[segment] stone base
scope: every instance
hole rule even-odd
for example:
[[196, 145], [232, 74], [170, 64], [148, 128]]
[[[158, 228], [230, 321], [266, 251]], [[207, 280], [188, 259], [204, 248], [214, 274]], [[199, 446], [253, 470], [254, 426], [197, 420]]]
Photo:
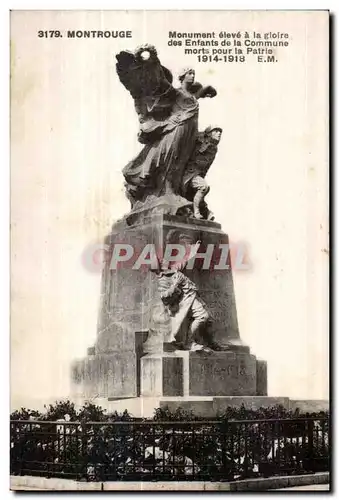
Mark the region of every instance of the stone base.
[[212, 418], [216, 418], [224, 413], [228, 407], [239, 408], [243, 405], [248, 409], [257, 410], [260, 408], [268, 408], [272, 406], [282, 406], [288, 410], [290, 409], [290, 402], [289, 398], [278, 398], [258, 396], [244, 396], [240, 397], [234, 396], [232, 397], [214, 397], [206, 399], [184, 398], [169, 399], [163, 398], [159, 402], [161, 408], [167, 408], [171, 411], [174, 412], [180, 408], [185, 411], [194, 413], [197, 417]]
[[213, 397], [204, 399], [188, 398], [162, 398], [159, 402], [160, 408], [168, 407], [170, 411], [174, 412], [180, 408], [185, 411], [192, 412], [198, 417], [211, 418], [215, 418], [224, 413], [228, 407], [239, 408], [243, 405], [247, 409], [256, 410], [261, 407], [266, 408], [274, 406], [283, 406], [285, 409], [294, 411], [298, 408], [303, 413], [309, 413], [328, 410], [329, 402], [325, 400], [297, 400], [299, 401], [291, 400], [287, 397], [271, 397], [255, 396], [241, 397], [236, 396], [232, 397]]
[[243, 405], [246, 409], [253, 410], [257, 410], [261, 407], [266, 408], [274, 406], [282, 406], [287, 409], [290, 409], [290, 401], [288, 397], [276, 397], [258, 396], [244, 397], [235, 396], [231, 397], [217, 397], [213, 398], [213, 409], [215, 414], [223, 414], [228, 407], [239, 408]]
[[308, 413], [323, 411], [329, 411], [329, 400], [314, 400], [307, 399], [303, 400], [291, 400], [290, 403], [290, 409], [293, 410], [299, 408], [300, 411], [305, 412], [310, 412]]
[[77, 398], [82, 397], [87, 399], [100, 398], [110, 398], [119, 399], [125, 397], [135, 397], [137, 393], [136, 382], [136, 353], [131, 350], [105, 354], [101, 353], [87, 356], [85, 359], [79, 360], [74, 362], [72, 368], [72, 395]]
[[230, 352], [225, 352], [215, 352], [208, 354], [192, 353], [189, 358], [189, 395], [206, 396], [217, 395], [215, 396], [248, 395], [256, 395], [256, 357], [248, 353]]
[[189, 377], [189, 359], [188, 352], [176, 351], [172, 353], [149, 354], [141, 358], [140, 374], [141, 378], [140, 384], [141, 390], [141, 396], [151, 397], [170, 396], [182, 396], [189, 395], [188, 383]]
[[[140, 359], [141, 395], [148, 397], [175, 396], [179, 397], [188, 396], [253, 396], [257, 394], [257, 380], [258, 362], [253, 355], [243, 352], [221, 351], [208, 353], [202, 352], [175, 351], [171, 353], [158, 353], [148, 354]], [[265, 381], [261, 375], [260, 382], [260, 392], [264, 390]]]
[[170, 399], [163, 398], [159, 403], [161, 408], [168, 407], [170, 411], [174, 412], [180, 408], [185, 411], [192, 412], [198, 417], [211, 418], [215, 418], [224, 413], [228, 407], [239, 408], [243, 405], [248, 409], [256, 410], [263, 406], [264, 408], [273, 406], [280, 405], [288, 409], [290, 408], [290, 403], [289, 398], [267, 397], [256, 396], [240, 397], [233, 396], [235, 397], [213, 397], [203, 400], [197, 400], [193, 398], [189, 399], [184, 398]]

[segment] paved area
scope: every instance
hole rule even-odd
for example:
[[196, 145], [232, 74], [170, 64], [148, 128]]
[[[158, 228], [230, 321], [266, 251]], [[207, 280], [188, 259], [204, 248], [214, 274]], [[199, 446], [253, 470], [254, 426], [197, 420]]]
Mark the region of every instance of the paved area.
[[[324, 485], [320, 484], [318, 485], [314, 485], [302, 486], [285, 488], [274, 490], [269, 490], [272, 491], [287, 491], [285, 490], [292, 491], [329, 491], [329, 485]], [[17, 491], [21, 490], [26, 491], [48, 491], [42, 489], [30, 487], [22, 487], [18, 486], [12, 489], [16, 492]]]
[[284, 491], [288, 490], [293, 491], [305, 491], [303, 490], [312, 491], [316, 491], [314, 490], [321, 491], [329, 491], [329, 484], [312, 484], [314, 485], [298, 486], [294, 487], [290, 487], [278, 489], [276, 491]]

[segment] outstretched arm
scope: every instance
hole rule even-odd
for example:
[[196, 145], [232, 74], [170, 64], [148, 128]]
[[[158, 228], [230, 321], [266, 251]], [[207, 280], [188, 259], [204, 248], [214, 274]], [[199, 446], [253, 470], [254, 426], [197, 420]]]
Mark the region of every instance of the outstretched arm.
[[217, 92], [215, 88], [211, 86], [207, 86], [205, 87], [201, 87], [196, 96], [196, 98], [203, 98], [208, 97], [212, 98], [216, 96], [217, 94]]
[[198, 82], [194, 82], [190, 88], [190, 91], [197, 99], [207, 97], [214, 97], [218, 94], [215, 88], [211, 86], [204, 86], [202, 85]]

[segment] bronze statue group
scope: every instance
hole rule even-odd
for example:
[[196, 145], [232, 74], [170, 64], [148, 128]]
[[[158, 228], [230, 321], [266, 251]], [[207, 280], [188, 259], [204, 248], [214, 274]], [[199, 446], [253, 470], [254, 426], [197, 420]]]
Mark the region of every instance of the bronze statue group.
[[163, 196], [176, 196], [175, 206], [179, 209], [185, 206], [196, 219], [204, 219], [213, 220], [213, 215], [209, 210], [204, 200], [209, 190], [205, 177], [216, 155], [222, 131], [219, 126], [209, 126], [202, 132], [198, 131], [199, 98], [216, 97], [216, 90], [210, 86], [205, 87], [195, 81], [195, 71], [191, 68], [186, 68], [179, 73], [180, 86], [176, 89], [172, 84], [173, 78], [171, 72], [160, 63], [155, 47], [147, 44], [136, 49], [134, 53], [125, 51], [118, 54], [116, 68], [120, 81], [132, 95], [139, 121], [138, 141], [145, 145], [138, 155], [126, 165], [123, 171], [127, 196], [133, 208], [148, 205]]
[[[214, 218], [205, 201], [205, 197], [209, 190], [205, 177], [216, 155], [222, 131], [219, 126], [209, 126], [202, 132], [198, 131], [199, 98], [214, 98], [218, 92], [211, 86], [203, 86], [195, 80], [195, 70], [189, 67], [182, 70], [178, 76], [180, 86], [176, 88], [172, 85], [173, 79], [172, 73], [160, 63], [155, 47], [151, 45], [143, 45], [133, 52], [123, 51], [116, 55], [117, 62], [116, 68], [119, 79], [132, 96], [139, 122], [138, 141], [144, 145], [139, 154], [123, 168], [126, 194], [131, 203], [132, 210], [155, 209], [160, 200], [164, 200], [165, 210], [172, 214], [184, 213], [196, 219], [214, 220]], [[168, 262], [160, 261], [157, 273], [159, 294], [165, 310], [171, 319], [171, 342], [174, 348], [195, 351], [209, 351], [223, 349], [211, 340], [206, 330], [210, 316], [195, 284], [182, 272], [186, 263], [172, 265]]]

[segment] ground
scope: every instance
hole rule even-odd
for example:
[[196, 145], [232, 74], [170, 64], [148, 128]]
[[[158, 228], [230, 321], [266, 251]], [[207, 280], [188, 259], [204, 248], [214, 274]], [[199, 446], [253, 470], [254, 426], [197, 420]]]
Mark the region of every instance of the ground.
[[277, 491], [287, 490], [300, 491], [306, 490], [309, 491], [313, 490], [313, 491], [317, 490], [318, 491], [320, 490], [325, 491], [329, 491], [329, 484], [314, 484], [312, 485], [300, 486], [284, 488], [276, 490]]

